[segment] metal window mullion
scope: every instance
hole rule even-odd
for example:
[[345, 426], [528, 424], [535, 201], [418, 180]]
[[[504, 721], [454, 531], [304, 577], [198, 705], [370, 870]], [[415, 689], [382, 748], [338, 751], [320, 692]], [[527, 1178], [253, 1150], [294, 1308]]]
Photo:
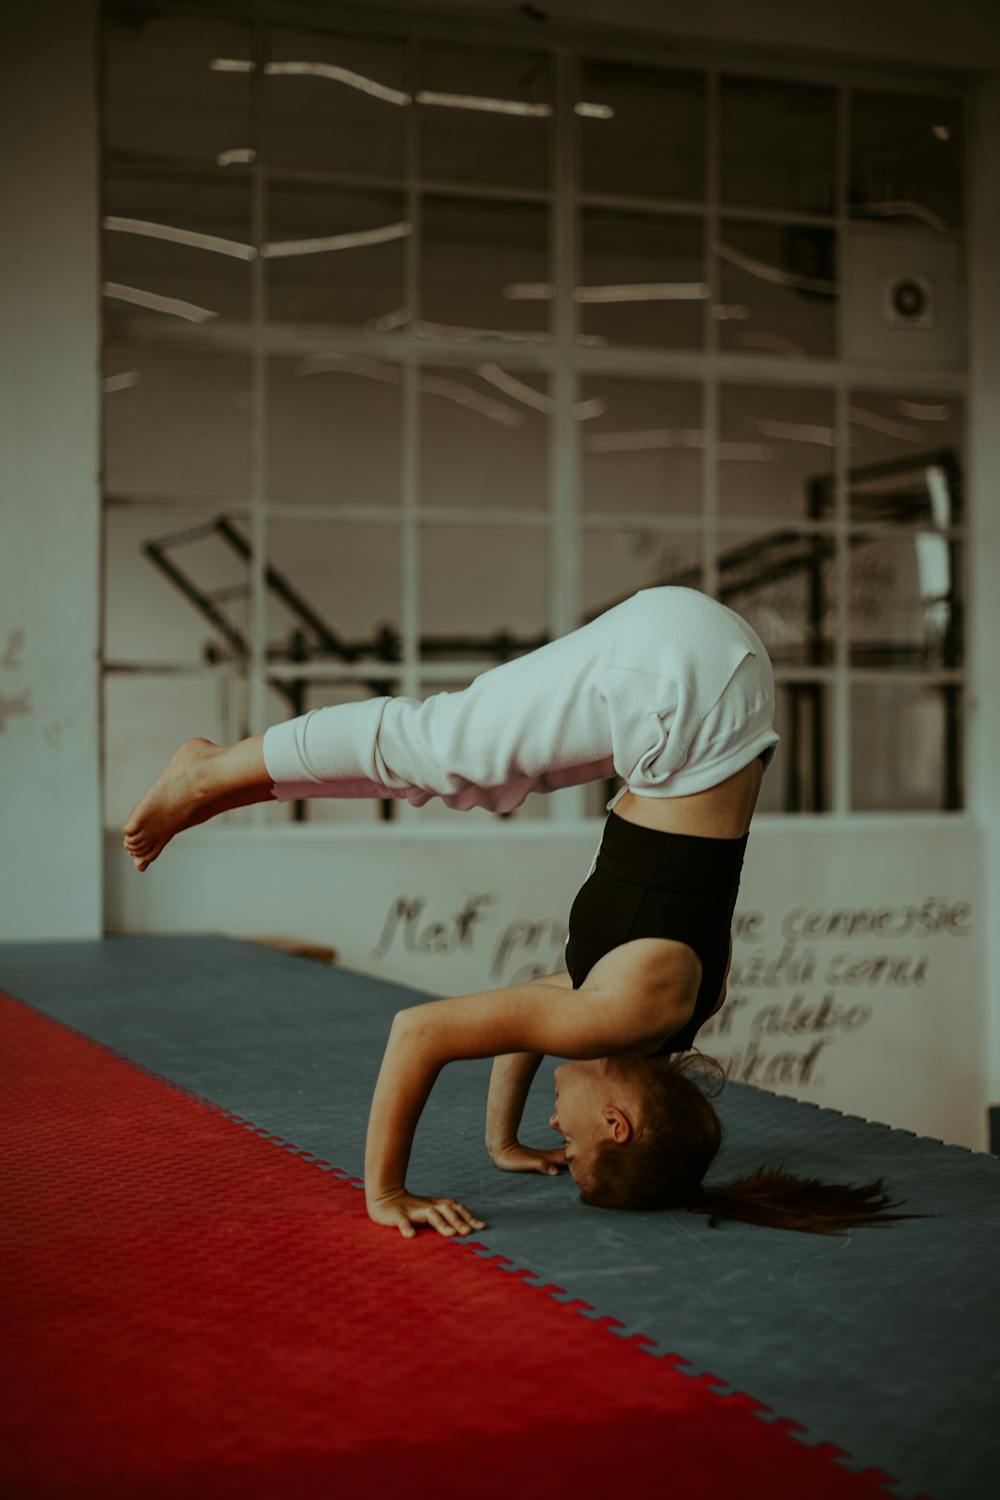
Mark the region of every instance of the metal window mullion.
[[[265, 29], [263, 0], [254, 0], [251, 49], [254, 65], [250, 78], [250, 143], [253, 159], [251, 179], [253, 259], [250, 264], [251, 284], [251, 331], [250, 512], [251, 552], [250, 575], [250, 620], [249, 727], [251, 735], [261, 733], [269, 722], [267, 684], [267, 600], [265, 586], [267, 523], [265, 503], [267, 383], [267, 362], [262, 333], [267, 316], [265, 270], [261, 252], [266, 236], [265, 180], [261, 172], [263, 99], [265, 83]], [[253, 805], [250, 823], [259, 827], [267, 821], [266, 804]]]
[[[421, 540], [419, 524], [420, 407], [419, 402], [420, 371], [416, 351], [409, 351], [404, 363], [401, 416], [401, 498], [402, 502], [401, 555], [402, 584], [401, 627], [403, 661], [401, 685], [404, 695], [419, 696], [422, 664], [420, 654], [420, 552]], [[416, 109], [408, 110], [406, 146], [407, 157], [406, 212], [411, 229], [406, 246], [404, 304], [412, 323], [420, 316], [420, 290], [422, 246], [421, 223], [422, 204], [417, 184], [420, 168], [420, 148]], [[412, 33], [406, 37], [406, 87], [411, 98], [415, 98], [419, 83], [420, 43]]]
[[[398, 689], [404, 696], [421, 697], [429, 675], [421, 656], [421, 602], [420, 451], [420, 353], [410, 344], [402, 361], [400, 469], [401, 621], [402, 666]], [[406, 117], [406, 216], [411, 229], [404, 252], [404, 306], [412, 329], [421, 313], [422, 200], [420, 140], [416, 107], [411, 106]], [[410, 31], [405, 38], [406, 89], [412, 101], [417, 96], [421, 63], [421, 39]], [[405, 826], [417, 820], [417, 810], [404, 798], [397, 801], [393, 823]]]
[[705, 347], [708, 363], [703, 385], [703, 436], [701, 471], [701, 493], [703, 526], [702, 547], [703, 587], [712, 598], [717, 597], [719, 589], [719, 465], [720, 395], [717, 357], [719, 324], [712, 311], [718, 296], [716, 277], [720, 273], [716, 253], [719, 225], [720, 170], [719, 147], [719, 70], [712, 68], [706, 74], [705, 124], [705, 189], [706, 205], [704, 222], [703, 279], [710, 291], [704, 303]]
[[848, 523], [849, 379], [844, 369], [850, 290], [847, 277], [848, 191], [850, 156], [850, 87], [843, 84], [838, 90], [836, 179], [837, 202], [837, 267], [839, 293], [837, 301], [837, 338], [838, 374], [835, 385], [834, 516], [836, 542], [833, 569], [834, 620], [834, 645], [832, 767], [832, 810], [836, 815], [848, 812], [850, 804], [851, 766], [851, 704], [848, 672], [850, 572]]
[[[582, 618], [582, 536], [579, 497], [581, 481], [579, 435], [576, 414], [578, 392], [577, 345], [578, 302], [574, 294], [581, 260], [578, 241], [578, 195], [576, 99], [579, 75], [579, 55], [574, 47], [563, 45], [551, 54], [555, 73], [555, 110], [550, 138], [550, 262], [555, 291], [554, 310], [555, 366], [551, 374], [552, 420], [547, 443], [549, 512], [547, 620], [551, 640], [575, 629]], [[552, 805], [552, 821], [570, 824], [586, 817], [586, 787], [563, 788]]]

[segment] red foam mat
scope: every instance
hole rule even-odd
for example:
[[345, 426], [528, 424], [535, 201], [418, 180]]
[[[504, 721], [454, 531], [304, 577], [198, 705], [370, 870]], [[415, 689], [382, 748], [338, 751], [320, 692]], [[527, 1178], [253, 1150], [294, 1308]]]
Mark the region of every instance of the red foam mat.
[[411, 1241], [369, 1222], [359, 1188], [58, 1023], [0, 994], [0, 1196], [0, 1292], [3, 1308], [0, 1492], [13, 1497], [315, 1499], [409, 1494], [498, 1500], [566, 1493], [587, 1500], [626, 1482], [634, 1495], [702, 1499], [731, 1487], [741, 1497], [886, 1495], [878, 1471], [855, 1474], [833, 1461], [839, 1449], [804, 1446], [747, 1395], [722, 1395], [649, 1353], [461, 1244], [423, 1230]]

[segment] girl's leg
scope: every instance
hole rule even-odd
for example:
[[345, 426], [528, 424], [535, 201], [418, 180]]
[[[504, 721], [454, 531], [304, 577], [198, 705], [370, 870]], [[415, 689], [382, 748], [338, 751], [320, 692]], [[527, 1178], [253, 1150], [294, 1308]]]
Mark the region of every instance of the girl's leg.
[[170, 759], [162, 773], [135, 806], [123, 830], [123, 843], [140, 872], [151, 863], [175, 834], [234, 808], [270, 800], [273, 786], [264, 763], [262, 748], [263, 734], [258, 734], [225, 748], [204, 739], [186, 740]]

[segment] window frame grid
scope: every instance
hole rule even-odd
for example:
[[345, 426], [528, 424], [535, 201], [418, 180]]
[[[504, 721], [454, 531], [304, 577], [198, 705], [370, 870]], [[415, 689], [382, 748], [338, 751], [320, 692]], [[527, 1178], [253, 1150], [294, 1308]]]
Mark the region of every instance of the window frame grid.
[[[859, 367], [842, 358], [848, 299], [846, 241], [852, 222], [848, 198], [851, 100], [854, 88], [881, 88], [918, 94], [943, 92], [962, 102], [965, 192], [962, 229], [949, 232], [970, 259], [972, 158], [967, 79], [925, 70], [898, 76], [860, 66], [831, 68], [707, 50], [680, 54], [654, 43], [638, 50], [604, 35], [589, 41], [580, 26], [514, 36], [509, 29], [469, 24], [463, 16], [459, 45], [549, 52], [557, 87], [549, 137], [551, 184], [545, 192], [437, 182], [422, 178], [417, 110], [406, 118], [406, 213], [415, 230], [406, 238], [403, 303], [420, 318], [420, 224], [424, 193], [550, 204], [550, 258], [556, 293], [547, 343], [517, 347], [496, 339], [461, 344], [395, 333], [391, 340], [354, 329], [268, 328], [264, 257], [253, 257], [250, 322], [216, 329], [161, 327], [154, 318], [133, 331], [139, 344], [246, 352], [251, 356], [251, 462], [248, 500], [225, 508], [250, 520], [254, 549], [251, 571], [251, 651], [246, 667], [102, 662], [104, 674], [158, 673], [248, 681], [252, 734], [267, 726], [268, 680], [288, 676], [333, 682], [384, 678], [416, 697], [420, 683], [477, 674], [492, 661], [421, 663], [419, 656], [420, 527], [438, 522], [532, 526], [547, 531], [549, 632], [561, 636], [579, 617], [583, 531], [635, 526], [665, 534], [701, 532], [702, 586], [716, 595], [719, 530], [752, 532], [790, 523], [803, 532], [834, 535], [834, 658], [831, 667], [776, 666], [776, 681], [826, 682], [832, 686], [832, 805], [822, 818], [963, 816], [922, 811], [857, 813], [850, 810], [850, 700], [854, 681], [967, 683], [968, 665], [946, 670], [851, 667], [849, 653], [849, 535], [862, 532], [896, 535], [878, 523], [849, 522], [848, 410], [851, 388], [926, 390], [966, 396], [969, 366], [918, 371]], [[714, 286], [720, 219], [830, 226], [837, 236], [837, 358], [785, 364], [773, 357], [719, 353], [719, 327], [706, 298], [704, 349], [695, 351], [577, 348], [579, 306], [572, 294], [580, 259], [583, 210], [591, 206], [699, 217], [704, 227], [704, 280]], [[702, 389], [706, 455], [717, 452], [720, 385], [731, 383], [811, 385], [833, 390], [835, 403], [834, 516], [830, 523], [769, 517], [720, 518], [718, 461], [701, 463], [700, 514], [670, 517], [580, 511], [580, 444], [574, 410], [579, 378], [586, 373], [657, 375], [698, 381]], [[375, 352], [400, 364], [402, 376], [400, 507], [269, 505], [265, 488], [268, 355], [331, 347]], [[384, 521], [401, 529], [401, 662], [358, 666], [267, 663], [265, 575], [268, 523], [276, 518]], [[420, 369], [438, 362], [464, 368], [501, 353], [507, 367], [546, 371], [553, 403], [548, 448], [548, 505], [536, 512], [421, 506], [419, 493]], [[578, 192], [579, 133], [574, 107], [581, 62], [587, 56], [700, 73], [705, 80], [705, 194], [701, 203]], [[831, 85], [837, 89], [836, 212], [832, 215], [727, 207], [719, 202], [721, 78], [724, 74]], [[264, 243], [268, 181], [305, 179], [344, 185], [345, 175], [262, 166], [260, 146], [268, 27], [294, 23], [299, 8], [253, 0], [250, 94], [252, 219], [255, 244]], [[422, 45], [455, 40], [451, 27], [422, 17], [362, 14], [332, 3], [323, 15], [324, 31], [398, 39], [405, 49], [406, 87], [416, 97]], [[104, 508], [198, 508], [198, 498], [130, 498], [105, 492]], [[961, 525], [935, 533], [962, 541], [960, 608], [968, 610], [970, 519], [965, 507]], [[564, 792], [551, 821], [576, 825], [582, 818], [584, 788]], [[218, 5], [214, 15], [247, 20], [247, 5]], [[962, 451], [968, 452], [969, 402], [962, 403]], [[795, 827], [809, 814], [780, 813], [769, 817]], [[967, 760], [963, 734], [957, 775], [964, 786]], [[138, 0], [130, 9], [163, 12], [161, 4]], [[400, 189], [398, 181], [365, 176], [364, 182]], [[204, 16], [178, 3], [168, 14]], [[260, 805], [252, 820], [273, 829]], [[399, 822], [416, 813], [404, 800]], [[311, 11], [300, 23], [316, 26]]]

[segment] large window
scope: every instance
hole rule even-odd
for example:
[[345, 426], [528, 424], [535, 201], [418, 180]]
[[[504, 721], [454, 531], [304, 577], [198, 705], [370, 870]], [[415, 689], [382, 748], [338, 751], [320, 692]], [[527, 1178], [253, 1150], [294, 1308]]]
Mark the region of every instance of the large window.
[[[324, 703], [460, 689], [482, 670], [573, 629], [641, 587], [673, 583], [705, 590], [743, 613], [766, 641], [776, 669], [783, 750], [766, 780], [760, 809], [775, 813], [955, 810], [963, 805], [965, 252], [963, 102], [920, 83], [735, 66], [645, 49], [546, 44], [507, 32], [473, 42], [432, 23], [338, 16], [337, 6], [205, 5], [114, 1], [102, 20], [106, 814], [116, 825], [180, 739], [196, 734], [227, 742]], [[316, 801], [235, 810], [230, 821], [455, 820], [442, 805]], [[571, 820], [600, 814], [614, 782], [530, 798], [511, 818]]]

